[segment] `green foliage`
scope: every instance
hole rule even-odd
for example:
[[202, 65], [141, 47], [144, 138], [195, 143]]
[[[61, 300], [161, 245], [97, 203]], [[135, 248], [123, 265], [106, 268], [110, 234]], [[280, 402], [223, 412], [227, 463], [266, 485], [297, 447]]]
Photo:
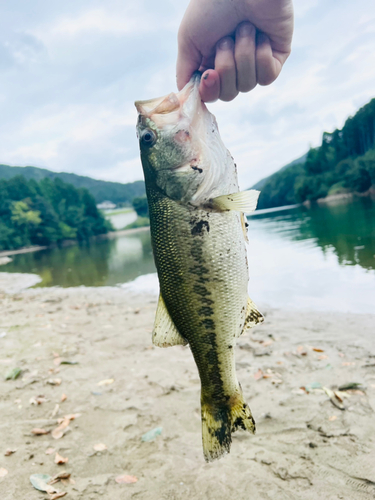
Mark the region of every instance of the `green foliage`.
[[0, 250], [17, 248], [32, 245], [48, 245], [52, 243], [58, 243], [65, 239], [71, 239], [86, 240], [92, 236], [108, 232], [111, 228], [110, 224], [97, 209], [94, 198], [86, 189], [77, 189], [57, 178], [53, 181], [47, 178], [42, 179], [39, 183], [34, 180], [27, 180], [20, 175], [6, 180], [0, 180]]
[[284, 168], [262, 181], [261, 193], [258, 205], [259, 209], [293, 204], [298, 202], [313, 201], [331, 194], [336, 194], [344, 192], [366, 192], [371, 186], [375, 186], [375, 99], [373, 99], [352, 117], [348, 118], [341, 130], [336, 130], [332, 133], [323, 132], [322, 143], [320, 147], [310, 149], [303, 164], [294, 165]]
[[258, 204], [259, 209], [296, 204], [296, 200], [293, 186], [297, 178], [299, 178], [304, 173], [303, 164], [298, 164], [292, 166], [287, 169], [280, 171], [269, 177], [267, 181], [261, 189], [261, 193]]
[[89, 177], [81, 176], [75, 174], [62, 172], [58, 173], [43, 169], [29, 166], [27, 167], [14, 167], [0, 164], [0, 179], [9, 179], [18, 175], [22, 175], [26, 181], [32, 179], [38, 183], [45, 178], [52, 180], [59, 178], [64, 182], [72, 185], [77, 188], [86, 188], [94, 198], [96, 203], [99, 203], [106, 200], [110, 200], [117, 204], [130, 206], [133, 198], [144, 196], [145, 192], [144, 181], [137, 181], [125, 184], [113, 182], [100, 181]]
[[132, 204], [134, 209], [139, 217], [148, 217], [149, 215], [147, 199], [145, 195], [144, 197], [140, 197], [134, 198]]
[[131, 229], [135, 228], [146, 227], [150, 225], [150, 221], [148, 217], [138, 217], [134, 222], [126, 226], [125, 229]]

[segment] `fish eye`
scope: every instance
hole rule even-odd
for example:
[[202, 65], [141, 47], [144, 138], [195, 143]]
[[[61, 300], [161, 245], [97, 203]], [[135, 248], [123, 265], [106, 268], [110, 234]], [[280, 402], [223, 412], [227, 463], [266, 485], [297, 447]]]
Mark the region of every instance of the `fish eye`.
[[146, 129], [142, 132], [141, 137], [141, 142], [146, 146], [150, 147], [154, 145], [157, 139], [157, 137], [154, 131], [150, 129]]

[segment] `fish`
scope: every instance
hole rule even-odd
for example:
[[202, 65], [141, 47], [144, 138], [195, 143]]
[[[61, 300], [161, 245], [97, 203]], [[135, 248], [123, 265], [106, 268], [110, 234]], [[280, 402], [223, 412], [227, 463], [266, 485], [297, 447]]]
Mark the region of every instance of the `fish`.
[[199, 372], [201, 383], [201, 410], [203, 454], [208, 463], [230, 452], [233, 432], [240, 428], [255, 433], [255, 422], [236, 375], [235, 364], [235, 346], [238, 338], [245, 330], [262, 322], [265, 319], [248, 295], [249, 274], [246, 248], [247, 234], [245, 214], [255, 211], [259, 194], [257, 190], [239, 191], [236, 164], [221, 140], [216, 120], [201, 100], [199, 93], [200, 74], [194, 74], [188, 84], [179, 92], [158, 98], [135, 102], [138, 113], [137, 131], [149, 210], [152, 247], [160, 286], [160, 291], [152, 337], [153, 345], [161, 347], [189, 345]]

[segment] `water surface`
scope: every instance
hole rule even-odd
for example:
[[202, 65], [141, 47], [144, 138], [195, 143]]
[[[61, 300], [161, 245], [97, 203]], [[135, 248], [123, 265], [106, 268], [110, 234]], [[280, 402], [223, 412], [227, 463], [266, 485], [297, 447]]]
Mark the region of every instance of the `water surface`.
[[[366, 197], [351, 203], [332, 206], [296, 207], [286, 210], [260, 211], [249, 218], [249, 237], [250, 295], [255, 302], [276, 307], [362, 312], [375, 312], [375, 203]], [[78, 245], [13, 256], [13, 261], [2, 267], [0, 271], [34, 273], [40, 274], [42, 281], [36, 286], [103, 286], [127, 283], [143, 275], [138, 284], [157, 288], [157, 280], [143, 276], [155, 273], [149, 231], [100, 242], [89, 245]]]

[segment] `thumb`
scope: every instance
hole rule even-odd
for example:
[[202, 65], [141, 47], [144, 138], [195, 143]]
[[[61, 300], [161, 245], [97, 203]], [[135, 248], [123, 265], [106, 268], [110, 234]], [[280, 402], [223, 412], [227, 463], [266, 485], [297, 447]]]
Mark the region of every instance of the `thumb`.
[[200, 68], [202, 59], [201, 53], [199, 51], [187, 36], [183, 34], [179, 33], [178, 40], [178, 52], [176, 73], [177, 83], [178, 90], [181, 90], [189, 81], [193, 73]]

